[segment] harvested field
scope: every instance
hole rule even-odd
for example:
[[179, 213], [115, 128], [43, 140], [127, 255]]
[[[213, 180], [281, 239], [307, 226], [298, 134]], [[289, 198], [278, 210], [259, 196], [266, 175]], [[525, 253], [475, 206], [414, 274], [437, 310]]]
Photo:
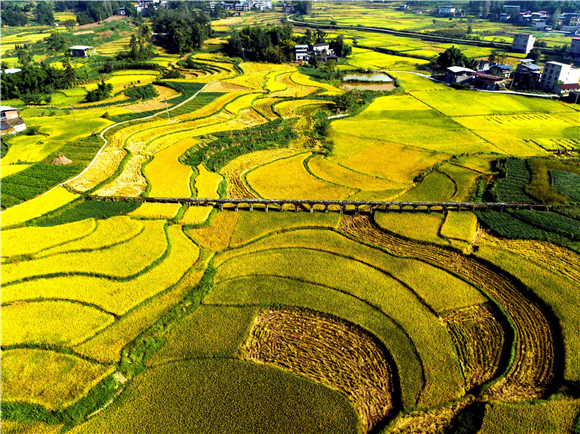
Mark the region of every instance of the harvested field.
[[[241, 357], [248, 360], [271, 364], [339, 391], [349, 399], [358, 412], [364, 431], [369, 432], [375, 426], [394, 412], [397, 404], [394, 394], [394, 374], [385, 349], [378, 346], [373, 338], [352, 325], [315, 312], [301, 309], [263, 310], [256, 319], [248, 339], [241, 352]], [[350, 350], [344, 351], [346, 345]]]
[[496, 382], [486, 393], [489, 398], [500, 399], [515, 402], [544, 397], [554, 377], [555, 356], [557, 350], [554, 343], [554, 333], [546, 317], [538, 305], [530, 300], [522, 293], [517, 281], [491, 270], [479, 261], [442, 248], [407, 240], [380, 230], [365, 217], [354, 218], [346, 217], [341, 223], [341, 229], [351, 236], [379, 246], [396, 255], [415, 257], [445, 268], [458, 274], [479, 287], [497, 302], [506, 313], [517, 333], [517, 341], [514, 346], [514, 361], [500, 381]]
[[481, 385], [495, 377], [497, 373], [504, 344], [504, 334], [501, 326], [487, 306], [483, 305], [477, 305], [450, 312], [442, 318], [452, 337], [459, 354], [461, 364], [466, 381], [468, 390]]

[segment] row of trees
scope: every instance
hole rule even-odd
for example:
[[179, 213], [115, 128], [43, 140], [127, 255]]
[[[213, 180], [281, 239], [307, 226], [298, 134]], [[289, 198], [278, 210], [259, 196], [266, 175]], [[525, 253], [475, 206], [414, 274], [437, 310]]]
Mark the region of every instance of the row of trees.
[[9, 99], [18, 98], [25, 100], [27, 95], [49, 94], [58, 89], [63, 89], [72, 87], [76, 79], [76, 70], [66, 58], [63, 62], [64, 69], [59, 69], [55, 68], [43, 62], [39, 65], [32, 63], [28, 60], [27, 64], [23, 66], [22, 71], [17, 74], [3, 74], [1, 82], [1, 91], [3, 98]]
[[160, 9], [155, 14], [152, 21], [152, 28], [156, 32], [155, 41], [164, 46], [171, 51], [183, 54], [201, 48], [204, 41], [212, 35], [212, 29], [208, 18], [205, 14], [185, 9]]
[[[292, 24], [286, 24], [281, 26], [250, 26], [234, 31], [225, 44], [225, 53], [232, 57], [239, 57], [246, 60], [280, 63], [294, 60], [294, 47], [298, 44], [311, 44], [324, 41], [327, 34], [319, 28], [314, 33], [308, 29], [304, 36], [294, 36]], [[334, 50], [338, 57], [345, 57], [351, 54], [352, 48], [344, 42], [344, 37], [340, 34], [336, 39], [330, 42], [330, 48]]]

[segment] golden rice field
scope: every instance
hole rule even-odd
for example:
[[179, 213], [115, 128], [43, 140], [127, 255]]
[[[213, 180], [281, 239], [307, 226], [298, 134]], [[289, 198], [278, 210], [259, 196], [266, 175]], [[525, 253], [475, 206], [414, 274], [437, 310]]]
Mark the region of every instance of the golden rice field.
[[[35, 197], [0, 212], [2, 304], [2, 431], [9, 433], [90, 433], [179, 432], [247, 434], [303, 433], [388, 434], [469, 432], [473, 434], [577, 432], [580, 421], [578, 390], [580, 379], [580, 271], [577, 208], [495, 213], [515, 238], [503, 237], [482, 212], [431, 209], [401, 212], [337, 207], [248, 204], [218, 206], [87, 200], [87, 195], [145, 197], [471, 202], [493, 200], [499, 187], [528, 196], [570, 198], [576, 193], [579, 106], [547, 99], [455, 89], [429, 78], [428, 60], [453, 45], [404, 34], [364, 31], [356, 26], [374, 26], [420, 33], [471, 29], [483, 41], [510, 42], [512, 33], [525, 31], [508, 23], [413, 13], [424, 6], [409, 3], [410, 11], [398, 10], [398, 4], [315, 2], [304, 20], [314, 26], [336, 23], [350, 28], [325, 28], [327, 42], [341, 34], [353, 53], [336, 66], [340, 71], [386, 70], [402, 88], [375, 96], [359, 110], [338, 111], [339, 80], [326, 81], [296, 63], [273, 64], [231, 59], [221, 52], [231, 30], [254, 24], [280, 25], [281, 11], [241, 13], [209, 22], [216, 33], [191, 58], [209, 68], [187, 69], [176, 64], [185, 57], [157, 48], [148, 62], [179, 71], [186, 77], [166, 81], [185, 84], [186, 95], [158, 84], [156, 98], [127, 105], [123, 90], [160, 79], [160, 71], [130, 69], [105, 75], [115, 94], [90, 110], [82, 100], [98, 82], [52, 92], [54, 107], [16, 105], [34, 135], [3, 136], [2, 181], [22, 180], [22, 193]], [[65, 168], [49, 164], [65, 143], [76, 163], [74, 144], [112, 125], [104, 148], [82, 158], [91, 162], [84, 171], [39, 194], [44, 175]], [[127, 50], [131, 33], [122, 27], [103, 33], [99, 24], [72, 34], [97, 46], [99, 56], [114, 56]], [[31, 24], [25, 28], [2, 27], [2, 56], [15, 65], [14, 45], [44, 40], [51, 30]], [[511, 156], [523, 159], [516, 188], [497, 160]], [[485, 59], [493, 48], [474, 41], [456, 45], [470, 58]], [[567, 42], [563, 35], [535, 32], [537, 38], [556, 48]], [[187, 99], [205, 84], [198, 96], [166, 115], [164, 100]], [[328, 135], [319, 128], [321, 115], [347, 114], [329, 119]], [[512, 65], [523, 56], [498, 47]], [[545, 235], [542, 241], [528, 239], [526, 230]], [[76, 68], [97, 68], [91, 61], [79, 60]], [[55, 14], [58, 21], [75, 17], [71, 11]], [[155, 110], [161, 114], [140, 120], [141, 113]], [[306, 28], [294, 25], [294, 36], [302, 35]], [[557, 149], [572, 151], [571, 155], [555, 155]], [[63, 67], [58, 54], [51, 65]], [[75, 123], [67, 107], [75, 105]]]

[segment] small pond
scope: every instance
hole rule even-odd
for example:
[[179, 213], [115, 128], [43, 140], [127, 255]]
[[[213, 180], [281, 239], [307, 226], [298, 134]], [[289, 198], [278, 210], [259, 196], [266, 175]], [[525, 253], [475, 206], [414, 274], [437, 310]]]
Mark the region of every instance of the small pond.
[[382, 83], [386, 83], [393, 82], [393, 79], [386, 73], [375, 72], [373, 73], [348, 73], [343, 76], [343, 82], [365, 82]]
[[339, 87], [346, 90], [351, 90], [355, 89], [360, 90], [383, 91], [389, 91], [395, 89], [394, 81], [387, 73], [375, 72], [373, 73], [348, 73], [343, 76], [343, 83], [341, 83]]

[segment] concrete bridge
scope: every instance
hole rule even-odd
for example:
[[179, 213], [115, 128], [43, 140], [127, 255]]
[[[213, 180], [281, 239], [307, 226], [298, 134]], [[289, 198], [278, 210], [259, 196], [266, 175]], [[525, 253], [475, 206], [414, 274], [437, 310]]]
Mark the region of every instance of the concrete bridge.
[[253, 211], [257, 209], [267, 212], [272, 211], [297, 211], [302, 210], [312, 212], [316, 211], [323, 212], [356, 212], [372, 213], [376, 211], [389, 212], [424, 212], [429, 213], [433, 211], [441, 212], [452, 211], [502, 211], [510, 209], [517, 210], [530, 210], [545, 211], [549, 209], [547, 205], [529, 203], [457, 202], [410, 202], [388, 201], [361, 201], [339, 200], [298, 200], [276, 199], [248, 199], [226, 198], [213, 199], [209, 198], [170, 198], [107, 196], [88, 196], [89, 200], [108, 201], [120, 201], [150, 203], [187, 204], [193, 206], [212, 206], [222, 210], [226, 209], [238, 211], [243, 210]]

